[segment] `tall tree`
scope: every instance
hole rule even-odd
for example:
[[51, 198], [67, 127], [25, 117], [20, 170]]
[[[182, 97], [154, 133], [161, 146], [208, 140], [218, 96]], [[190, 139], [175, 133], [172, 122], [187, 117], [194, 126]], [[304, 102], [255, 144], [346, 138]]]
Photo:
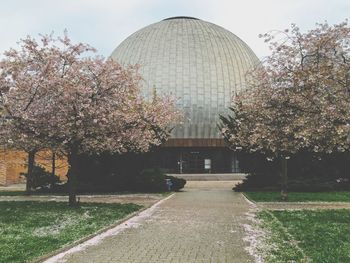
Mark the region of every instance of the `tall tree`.
[[234, 147], [242, 147], [249, 151], [261, 151], [281, 161], [282, 191], [282, 198], [286, 200], [287, 163], [286, 159], [302, 150], [327, 153], [340, 152], [349, 152], [350, 138], [350, 28], [346, 22], [331, 26], [326, 23], [316, 25], [315, 29], [302, 33], [296, 25], [282, 32], [271, 32], [261, 36], [270, 44], [271, 54], [258, 66], [247, 75], [248, 88], [234, 99], [232, 116], [222, 118], [223, 122], [222, 131], [228, 142]]
[[[2, 77], [2, 85], [0, 91], [3, 107], [12, 126], [20, 136], [32, 138], [41, 143], [46, 147], [62, 151], [66, 153], [69, 165], [68, 179], [69, 191], [69, 204], [74, 207], [77, 203], [76, 199], [77, 173], [77, 156], [81, 153], [89, 153], [98, 154], [103, 152], [120, 153], [131, 151], [147, 152], [152, 145], [158, 145], [169, 136], [168, 125], [179, 116], [171, 99], [158, 97], [154, 100], [149, 102], [144, 100], [140, 91], [140, 82], [141, 78], [137, 71], [137, 67], [131, 67], [125, 68], [110, 59], [106, 60], [100, 57], [88, 58], [86, 52], [95, 51], [90, 46], [81, 43], [73, 44], [66, 34], [61, 38], [54, 38], [50, 36], [42, 36], [41, 42], [29, 37], [21, 41], [21, 47], [19, 51], [12, 49], [5, 53], [5, 58], [1, 61], [0, 66]], [[155, 132], [158, 128], [163, 132]]]

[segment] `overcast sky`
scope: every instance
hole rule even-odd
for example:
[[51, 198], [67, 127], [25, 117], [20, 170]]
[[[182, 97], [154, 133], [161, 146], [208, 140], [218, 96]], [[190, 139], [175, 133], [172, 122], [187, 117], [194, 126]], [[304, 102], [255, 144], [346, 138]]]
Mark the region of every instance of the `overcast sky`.
[[193, 16], [219, 25], [234, 33], [246, 42], [260, 58], [268, 54], [268, 49], [262, 40], [258, 38], [258, 34], [277, 29], [285, 29], [292, 23], [298, 24], [301, 29], [308, 29], [313, 27], [316, 22], [322, 22], [326, 20], [332, 24], [341, 22], [350, 17], [350, 0], [216, 0], [71, 0], [0, 0], [0, 53], [10, 48], [16, 46], [16, 42], [27, 35], [36, 36], [40, 33], [49, 33], [53, 31], [57, 34], [61, 34], [65, 28], [73, 40], [87, 43], [97, 48], [99, 55], [109, 56], [116, 46], [128, 36], [140, 28], [168, 17], [177, 16]]

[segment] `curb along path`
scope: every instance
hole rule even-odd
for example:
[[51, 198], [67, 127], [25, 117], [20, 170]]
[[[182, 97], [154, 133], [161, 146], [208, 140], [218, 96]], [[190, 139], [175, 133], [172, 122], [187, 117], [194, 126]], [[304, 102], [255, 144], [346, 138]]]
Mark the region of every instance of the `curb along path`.
[[244, 232], [242, 226], [245, 222], [245, 214], [249, 209], [249, 205], [240, 193], [235, 193], [229, 189], [233, 186], [229, 184], [227, 189], [209, 188], [194, 188], [188, 189], [162, 201], [139, 215], [123, 223], [118, 231], [112, 232], [102, 237], [97, 236], [98, 242], [81, 248], [76, 247], [60, 255], [47, 260], [46, 262], [84, 262], [105, 263], [109, 262], [132, 263], [159, 263], [176, 262], [187, 263], [194, 262], [233, 263], [254, 262], [245, 250], [246, 245], [243, 241]]

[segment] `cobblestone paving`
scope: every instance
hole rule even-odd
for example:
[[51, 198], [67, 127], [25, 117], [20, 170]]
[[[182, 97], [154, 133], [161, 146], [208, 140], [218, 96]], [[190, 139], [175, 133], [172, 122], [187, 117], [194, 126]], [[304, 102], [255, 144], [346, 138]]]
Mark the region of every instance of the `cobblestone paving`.
[[189, 263], [194, 262], [202, 263], [206, 262], [219, 263], [241, 263], [253, 261], [244, 249], [246, 245], [242, 240], [244, 235], [242, 225], [245, 221], [245, 214], [250, 207], [241, 194], [232, 192], [232, 182], [227, 182], [226, 188], [221, 186], [213, 189], [206, 183], [205, 187], [197, 187], [192, 186], [181, 192], [159, 205], [153, 215], [143, 221], [137, 227], [126, 229], [117, 235], [105, 238], [102, 242], [94, 246], [89, 247], [82, 251], [67, 255], [59, 262], [81, 262], [106, 263], [110, 262], [133, 263]]

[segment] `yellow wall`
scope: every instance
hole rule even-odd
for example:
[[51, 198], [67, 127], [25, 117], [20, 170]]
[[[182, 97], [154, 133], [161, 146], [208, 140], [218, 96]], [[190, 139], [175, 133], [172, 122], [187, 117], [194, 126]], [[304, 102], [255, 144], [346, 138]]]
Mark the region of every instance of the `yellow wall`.
[[0, 159], [0, 185], [5, 185], [6, 183], [6, 165], [4, 161]]
[[[17, 183], [21, 183], [25, 182], [25, 178], [19, 174], [27, 171], [27, 166], [26, 168], [28, 154], [24, 152], [12, 150], [2, 150], [0, 153], [0, 185], [7, 185]], [[46, 170], [51, 171], [52, 167], [52, 153], [49, 151], [42, 151], [37, 153], [35, 160], [37, 164], [43, 166]], [[65, 181], [67, 180], [66, 176], [68, 168], [67, 162], [65, 158], [56, 158], [56, 173], [60, 178], [61, 181]]]

